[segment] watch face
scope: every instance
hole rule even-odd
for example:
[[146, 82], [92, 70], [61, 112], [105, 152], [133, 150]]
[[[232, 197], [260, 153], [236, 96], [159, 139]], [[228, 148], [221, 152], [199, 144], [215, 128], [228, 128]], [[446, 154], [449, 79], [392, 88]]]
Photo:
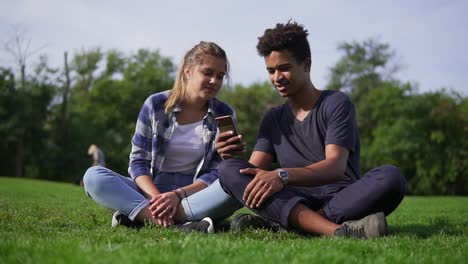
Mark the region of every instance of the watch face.
[[282, 181], [285, 186], [288, 182], [288, 173], [284, 170], [280, 169], [276, 170], [278, 171], [278, 175], [279, 177]]

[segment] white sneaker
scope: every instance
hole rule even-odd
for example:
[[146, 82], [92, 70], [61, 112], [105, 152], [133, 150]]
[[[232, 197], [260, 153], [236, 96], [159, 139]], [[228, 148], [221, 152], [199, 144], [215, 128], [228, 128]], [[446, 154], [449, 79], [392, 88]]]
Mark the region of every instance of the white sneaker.
[[177, 228], [188, 231], [192, 231], [204, 233], [213, 234], [214, 232], [214, 225], [212, 219], [208, 217], [206, 217], [199, 221], [187, 222], [187, 223], [177, 226]]
[[130, 219], [124, 214], [119, 211], [117, 211], [113, 213], [111, 225], [114, 228], [120, 225], [133, 228], [138, 228], [142, 226], [139, 222], [133, 221]]

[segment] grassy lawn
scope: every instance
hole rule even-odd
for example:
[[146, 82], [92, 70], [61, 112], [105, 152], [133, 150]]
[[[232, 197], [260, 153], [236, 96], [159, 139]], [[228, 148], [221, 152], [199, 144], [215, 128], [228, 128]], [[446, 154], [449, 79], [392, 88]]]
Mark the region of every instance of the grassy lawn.
[[274, 263], [305, 263], [309, 262], [344, 263], [468, 263], [468, 197], [406, 197], [402, 204], [388, 219], [391, 235], [387, 237], [370, 240], [344, 239], [317, 237], [306, 237], [289, 233], [275, 233], [259, 230], [233, 235], [226, 231], [211, 235], [185, 233], [175, 230], [156, 227], [146, 227], [138, 230], [121, 227], [112, 230], [110, 223], [112, 212], [99, 206], [86, 196], [82, 188], [71, 184], [0, 177], [0, 263], [182, 263], [247, 263], [251, 262]]

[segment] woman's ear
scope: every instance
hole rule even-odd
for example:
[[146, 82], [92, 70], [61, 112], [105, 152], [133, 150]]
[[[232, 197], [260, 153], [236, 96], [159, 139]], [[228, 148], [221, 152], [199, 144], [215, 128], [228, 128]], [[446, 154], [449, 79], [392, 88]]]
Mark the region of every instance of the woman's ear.
[[189, 79], [190, 75], [190, 71], [191, 72], [189, 68], [188, 67], [184, 69], [184, 74], [187, 79]]

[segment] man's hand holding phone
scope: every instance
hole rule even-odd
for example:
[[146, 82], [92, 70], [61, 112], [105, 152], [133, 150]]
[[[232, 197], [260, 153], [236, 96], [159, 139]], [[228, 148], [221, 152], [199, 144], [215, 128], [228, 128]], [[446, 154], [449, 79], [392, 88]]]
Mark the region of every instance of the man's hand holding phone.
[[245, 152], [246, 147], [246, 143], [242, 141], [242, 136], [239, 134], [231, 116], [222, 116], [216, 118], [216, 122], [217, 122], [220, 133], [215, 141], [215, 147], [222, 159], [228, 159]]

